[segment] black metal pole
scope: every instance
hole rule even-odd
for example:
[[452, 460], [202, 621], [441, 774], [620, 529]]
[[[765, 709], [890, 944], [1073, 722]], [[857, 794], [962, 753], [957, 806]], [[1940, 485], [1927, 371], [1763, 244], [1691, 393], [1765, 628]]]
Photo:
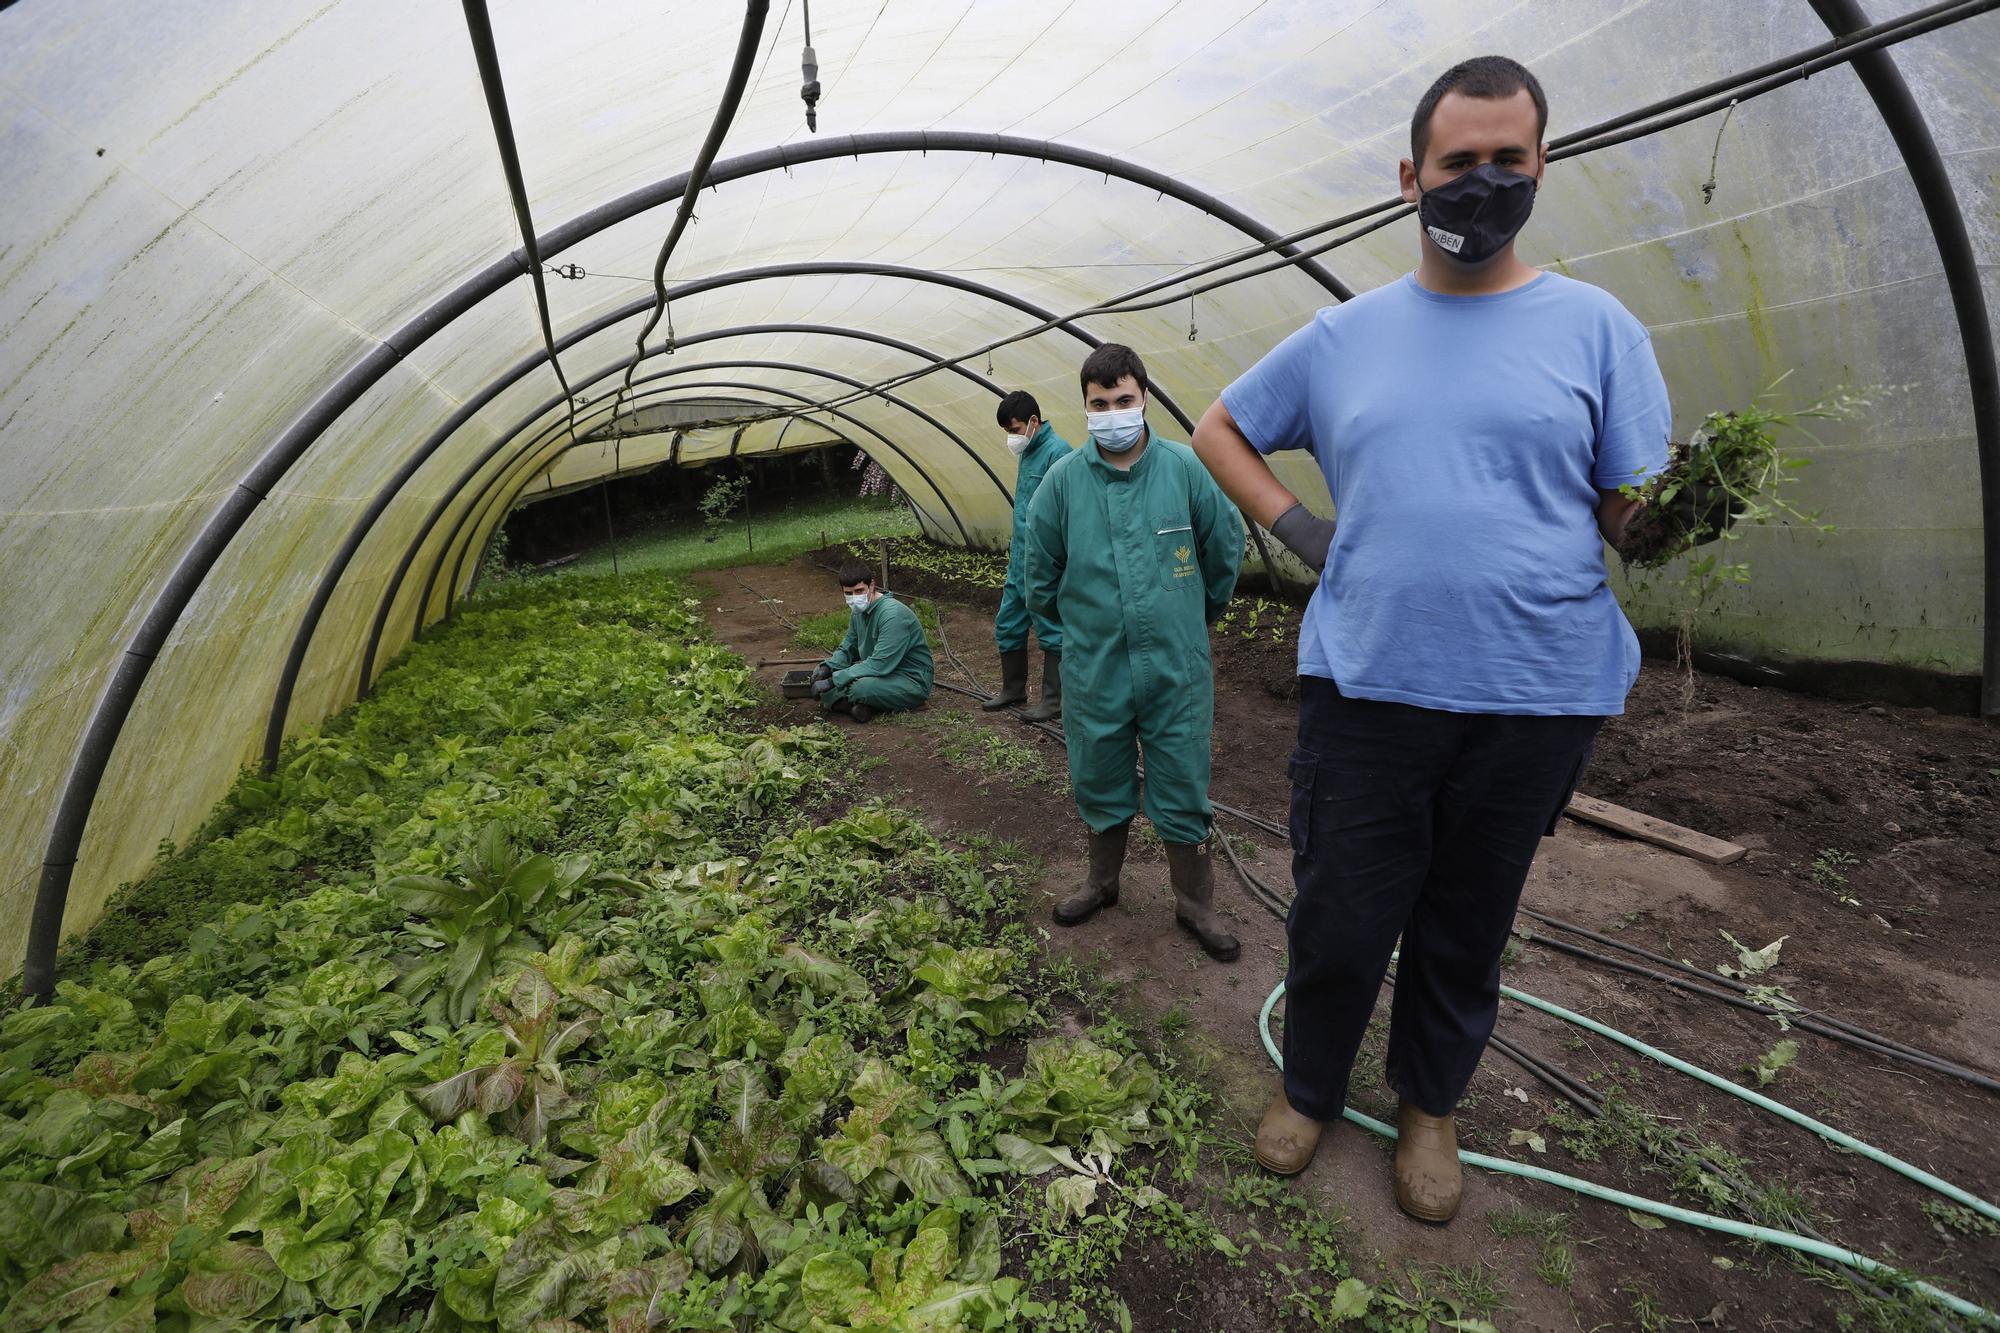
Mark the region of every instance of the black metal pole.
[[[1990, 721], [2000, 718], [2000, 366], [1996, 366], [1993, 326], [1983, 290], [1979, 265], [1955, 191], [1925, 117], [1891, 57], [1879, 49], [1853, 58], [1853, 70], [1876, 105], [1901, 154], [1933, 234], [1953, 306], [1965, 359], [1980, 477], [1984, 576], [1981, 714]], [[1848, 34], [1867, 26], [1868, 20], [1856, 0], [1809, 0], [1815, 12], [1835, 34]]]
[[[518, 494], [546, 464], [538, 460], [525, 470], [527, 477], [511, 491], [489, 483], [459, 519], [435, 559], [420, 607], [426, 606], [446, 560], [457, 549], [450, 580], [446, 584], [447, 610], [455, 589], [462, 586], [465, 558], [477, 542], [478, 531], [496, 509], [504, 514]], [[964, 541], [969, 542], [969, 533], [947, 494], [912, 456], [881, 432], [840, 409], [824, 409], [832, 415], [868, 433], [910, 467], [936, 495]], [[766, 392], [804, 405], [814, 402], [809, 396], [759, 383], [727, 381], [704, 381], [679, 384], [654, 392], [655, 397], [687, 387], [731, 387]], [[628, 390], [623, 387], [592, 402], [590, 407], [611, 403], [613, 411]], [[530, 452], [549, 442], [561, 423], [546, 427], [530, 448]], [[672, 371], [660, 376], [639, 378], [633, 387], [674, 376]], [[459, 531], [466, 530], [466, 544], [458, 545]], [[521, 423], [522, 430], [542, 413], [535, 414]]]
[[[675, 346], [682, 349], [715, 340], [777, 332], [813, 334], [867, 342], [890, 347], [927, 360], [940, 355], [920, 346], [870, 331], [831, 325], [801, 324], [757, 324], [710, 330], [683, 338]], [[951, 371], [1000, 398], [1005, 390], [964, 366], [953, 365]], [[977, 451], [970, 451], [972, 459], [985, 473], [1011, 505], [1012, 493]], [[413, 635], [421, 630], [434, 590], [436, 570], [418, 603]], [[400, 586], [400, 575], [385, 591], [379, 614], [384, 617]], [[584, 389], [621, 370], [621, 366], [611, 366], [579, 384]], [[372, 634], [364, 662], [372, 664], [380, 636]], [[649, 350], [648, 357], [670, 353], [674, 348], [662, 347]], [[440, 506], [448, 505], [456, 493], [456, 487], [441, 497]], [[447, 539], [446, 550], [456, 538], [457, 526], [453, 537]], [[538, 416], [550, 408], [544, 407], [533, 415]], [[461, 512], [460, 526], [466, 515]]]

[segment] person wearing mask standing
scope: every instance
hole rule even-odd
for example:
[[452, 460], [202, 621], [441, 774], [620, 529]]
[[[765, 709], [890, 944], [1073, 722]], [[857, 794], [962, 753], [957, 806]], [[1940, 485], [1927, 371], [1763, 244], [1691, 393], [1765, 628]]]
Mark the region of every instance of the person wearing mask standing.
[[1060, 714], [1062, 697], [1062, 626], [1056, 621], [1030, 612], [1025, 598], [1027, 524], [1032, 501], [1049, 469], [1073, 449], [1042, 417], [1036, 398], [1020, 389], [1006, 395], [997, 406], [997, 423], [1006, 433], [1006, 448], [1019, 461], [1013, 495], [1012, 530], [1006, 574], [994, 626], [1002, 673], [1001, 689], [981, 707], [992, 712], [1026, 701], [1029, 670], [1028, 637], [1031, 624], [1043, 655], [1042, 693], [1039, 702], [1021, 714], [1026, 721], [1050, 721]]
[[[1319, 314], [1224, 391], [1195, 431], [1194, 448], [1232, 499], [1321, 574], [1300, 631], [1298, 745], [1290, 760], [1293, 868], [1282, 1085], [1258, 1129], [1255, 1154], [1267, 1170], [1290, 1175], [1310, 1163], [1324, 1124], [1341, 1117], [1352, 1066], [1400, 936], [1385, 1073], [1400, 1099], [1394, 1185], [1399, 1206], [1421, 1221], [1448, 1222], [1462, 1198], [1453, 1114], [1497, 1018], [1500, 959], [1540, 837], [1553, 833], [1605, 716], [1620, 713], [1639, 669], [1639, 646], [1609, 584], [1603, 543], [1618, 544], [1637, 501], [1621, 493], [1664, 468], [1672, 413], [1646, 328], [1602, 289], [1527, 265], [1514, 252], [1546, 171], [1547, 100], [1533, 74], [1511, 59], [1487, 55], [1453, 66], [1419, 100], [1400, 174], [1403, 198], [1418, 206], [1420, 261], [1415, 273]], [[1311, 449], [1334, 501], [1338, 525], [1303, 508], [1262, 457], [1278, 449]]]
[[1156, 437], [1146, 424], [1147, 379], [1142, 361], [1129, 347], [1106, 343], [1091, 354], [1079, 372], [1090, 442], [1054, 463], [1036, 495], [1027, 524], [1027, 603], [1031, 612], [1060, 622], [1065, 636], [1065, 738], [1076, 805], [1088, 831], [1088, 876], [1083, 886], [1053, 908], [1058, 925], [1076, 926], [1118, 900], [1130, 825], [1140, 808], [1139, 754], [1144, 756], [1144, 810], [1167, 850], [1178, 925], [1220, 962], [1237, 958], [1240, 944], [1214, 909], [1209, 789], [1213, 693], [1208, 627], [1226, 609], [1238, 576], [1245, 538], [1241, 518], [1186, 445]]

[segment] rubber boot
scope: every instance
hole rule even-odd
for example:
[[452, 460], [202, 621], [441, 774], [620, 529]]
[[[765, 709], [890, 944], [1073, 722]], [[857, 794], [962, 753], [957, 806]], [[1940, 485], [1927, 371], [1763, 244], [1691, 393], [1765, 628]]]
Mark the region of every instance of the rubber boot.
[[1120, 889], [1120, 873], [1126, 853], [1130, 821], [1100, 833], [1089, 833], [1089, 868], [1086, 883], [1080, 890], [1055, 904], [1053, 916], [1058, 925], [1071, 926], [1081, 924], [1101, 909], [1117, 902]]
[[1281, 1086], [1260, 1123], [1255, 1140], [1254, 1155], [1259, 1164], [1278, 1175], [1289, 1176], [1303, 1171], [1311, 1162], [1322, 1134], [1322, 1124], [1292, 1108]]
[[1397, 1120], [1398, 1136], [1394, 1170], [1396, 1202], [1407, 1215], [1425, 1222], [1440, 1224], [1450, 1221], [1458, 1211], [1462, 1195], [1461, 1167], [1457, 1149], [1454, 1117], [1429, 1115], [1408, 1101], [1400, 1101]]
[[1197, 844], [1166, 844], [1172, 887], [1175, 895], [1177, 924], [1194, 936], [1208, 954], [1217, 961], [1234, 962], [1240, 954], [1240, 943], [1213, 908], [1214, 883], [1213, 862], [1210, 841]]
[[1000, 656], [1002, 680], [999, 690], [993, 697], [980, 705], [984, 711], [998, 711], [1012, 705], [1025, 702], [1027, 698], [1028, 652], [1024, 649], [1001, 651]]
[[864, 703], [853, 702], [848, 710], [855, 723], [864, 724], [870, 722], [878, 710]]
[[1022, 720], [1028, 722], [1048, 722], [1060, 716], [1062, 692], [1061, 671], [1062, 656], [1060, 650], [1045, 650], [1043, 680], [1041, 698], [1035, 705], [1023, 711]]

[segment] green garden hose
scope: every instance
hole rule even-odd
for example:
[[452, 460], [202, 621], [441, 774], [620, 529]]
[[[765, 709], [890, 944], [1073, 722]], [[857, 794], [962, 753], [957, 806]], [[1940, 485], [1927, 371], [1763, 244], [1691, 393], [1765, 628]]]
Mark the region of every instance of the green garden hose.
[[[1638, 1212], [1758, 1242], [1783, 1247], [1897, 1283], [1902, 1283], [1965, 1318], [1992, 1327], [2000, 1327], [2000, 1315], [1858, 1252], [1786, 1231], [1721, 1217], [1646, 1198], [1527, 1163], [1461, 1150], [1460, 1161], [1494, 1172], [1553, 1185]], [[1705, 1073], [1634, 1039], [1538, 999], [1503, 986], [1505, 994], [1618, 1041], [1669, 1066], [1704, 1077]], [[1265, 1049], [1280, 1071], [1284, 1062], [1270, 1034], [1271, 1016], [1286, 987], [1281, 980], [1265, 1000], [1259, 1016], [1259, 1032]], [[1342, 1116], [1372, 1133], [1393, 1140], [1398, 1136], [1395, 1128], [1346, 1106]], [[1767, 1099], [1756, 1096], [1757, 1101], [1801, 1123], [1832, 1134], [1839, 1133]], [[1897, 1160], [1869, 1149], [1872, 1160]], [[1843, 1146], [1868, 1147], [1841, 1135]], [[1900, 1163], [1915, 1179], [1925, 1174]], [[1948, 1190], [1954, 1188], [1932, 1178], [1925, 1178]]]
[[1632, 1049], [1640, 1054], [1807, 1129], [1845, 1149], [1852, 1151], [1991, 1219], [2000, 1222], [2000, 1207], [1917, 1167], [1785, 1105], [1587, 1017], [1503, 984], [1500, 989], [1503, 995]]

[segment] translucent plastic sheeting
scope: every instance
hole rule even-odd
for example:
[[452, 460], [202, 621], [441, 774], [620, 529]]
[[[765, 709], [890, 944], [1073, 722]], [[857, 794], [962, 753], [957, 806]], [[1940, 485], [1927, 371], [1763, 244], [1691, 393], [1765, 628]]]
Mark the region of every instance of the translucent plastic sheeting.
[[[0, 15], [0, 565], [0, 970], [16, 963], [57, 798], [110, 672], [197, 532], [264, 450], [347, 368], [458, 284], [519, 244], [458, 6], [375, 0], [215, 0], [200, 6], [21, 0]], [[1824, 543], [1752, 533], [1753, 583], [1727, 600], [1714, 632], [1747, 650], [1978, 671], [1981, 539], [1967, 379], [1936, 250], [1901, 159], [1856, 77], [1840, 68], [1739, 107], [1717, 143], [1718, 116], [1554, 167], [1522, 243], [1527, 258], [1613, 289], [1654, 331], [1682, 433], [1789, 372], [1780, 394], [1804, 402], [1842, 384], [1891, 386], [1867, 419], [1824, 429], [1798, 496], [1842, 528]], [[1550, 90], [1553, 135], [1827, 38], [1803, 0], [1184, 0], [1120, 5], [875, 2], [815, 5], [821, 136], [806, 134], [798, 94], [799, 15], [775, 4], [757, 69], [717, 166], [762, 149], [875, 131], [990, 131], [1091, 149], [1167, 174], [1278, 231], [1303, 226], [1388, 196], [1417, 95], [1453, 59], [1499, 49], [1532, 65]], [[260, 742], [282, 662], [327, 561], [406, 458], [451, 412], [540, 346], [527, 283], [518, 279], [415, 347], [305, 454], [228, 545], [153, 668], [110, 761], [74, 878], [67, 923], [85, 925], [166, 836], [186, 837]], [[1035, 155], [902, 151], [801, 163], [705, 191], [668, 275], [673, 283], [804, 260], [886, 262], [972, 278], [1061, 314], [1249, 240], [1190, 201]], [[628, 192], [686, 171], [709, 125], [740, 26], [738, 7], [643, 1], [558, 7], [498, 2], [495, 29], [535, 221], [542, 233]], [[558, 420], [546, 365], [504, 390], [442, 444], [370, 529], [319, 623], [287, 718], [296, 733], [355, 698], [364, 645], [405, 553], [377, 665], [410, 635], [431, 569], [433, 618], [488, 532], [567, 440], [516, 453]], [[648, 358], [639, 377], [698, 361], [781, 361], [871, 381], [915, 368], [920, 356], [824, 330], [856, 329], [951, 356], [1033, 323], [1019, 308], [907, 278], [819, 276], [746, 280], [673, 303], [674, 355]], [[1011, 475], [986, 388], [941, 371], [894, 390], [936, 423], [877, 399], [845, 409], [908, 453], [906, 463], [849, 422], [813, 417], [883, 461], [941, 540], [1002, 541]], [[1095, 337], [1130, 342], [1189, 415], [1330, 297], [1295, 269], [1145, 313], [1080, 320]], [[1990, 297], [1998, 294], [2000, 21], [1988, 16], [1894, 48], [1952, 175]], [[671, 209], [653, 208], [548, 257], [589, 275], [549, 283], [557, 336], [644, 295]], [[1000, 388], [1030, 387], [1060, 431], [1080, 439], [1079, 340], [1051, 331], [967, 367]], [[1393, 280], [1413, 263], [1416, 236], [1405, 220], [1322, 260], [1355, 291]], [[630, 356], [637, 316], [563, 352], [573, 384]], [[847, 389], [814, 372], [735, 366], [705, 374], [826, 399]], [[1636, 617], [1663, 624], [1675, 614], [1657, 590], [1625, 590]], [[1296, 457], [1282, 474], [1316, 505], [1327, 497]], [[606, 465], [581, 452], [556, 463], [564, 485]], [[418, 541], [428, 515], [470, 472], [470, 487]], [[481, 468], [473, 462], [525, 419], [525, 432]]]

